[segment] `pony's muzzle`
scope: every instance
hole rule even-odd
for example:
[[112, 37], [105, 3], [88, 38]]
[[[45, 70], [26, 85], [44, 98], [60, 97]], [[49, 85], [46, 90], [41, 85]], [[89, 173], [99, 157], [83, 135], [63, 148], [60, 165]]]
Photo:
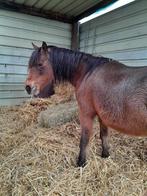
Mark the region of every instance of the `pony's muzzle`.
[[31, 90], [32, 90], [30, 86], [28, 85], [27, 84], [25, 88], [28, 94], [31, 94]]

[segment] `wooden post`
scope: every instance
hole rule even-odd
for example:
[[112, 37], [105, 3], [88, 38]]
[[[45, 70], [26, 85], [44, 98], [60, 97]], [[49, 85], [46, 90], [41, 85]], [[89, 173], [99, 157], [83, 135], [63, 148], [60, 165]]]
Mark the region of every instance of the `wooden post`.
[[74, 50], [79, 50], [79, 22], [76, 22], [72, 24], [72, 28], [71, 33], [72, 33], [71, 38], [71, 49]]

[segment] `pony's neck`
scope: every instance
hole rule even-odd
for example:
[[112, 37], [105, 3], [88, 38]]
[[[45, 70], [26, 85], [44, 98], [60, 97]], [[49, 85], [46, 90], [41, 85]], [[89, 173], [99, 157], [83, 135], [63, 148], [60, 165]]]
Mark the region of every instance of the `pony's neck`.
[[68, 81], [69, 82], [75, 86], [81, 82], [81, 81], [87, 73], [91, 74], [95, 69], [105, 63], [109, 62], [111, 59], [106, 58], [102, 57], [95, 57], [89, 54], [81, 53], [83, 52], [73, 51], [68, 49], [60, 48], [52, 46], [53, 47], [49, 47], [50, 49], [49, 56], [50, 54], [50, 59], [52, 66], [54, 74], [55, 80], [60, 82], [64, 81]]
[[76, 86], [77, 80], [79, 80], [81, 76], [82, 72], [81, 65], [81, 61], [83, 54], [83, 53], [78, 52], [62, 48], [53, 47], [50, 52], [50, 58], [54, 74], [55, 80], [55, 81], [62, 82], [67, 81], [71, 83], [72, 85]]

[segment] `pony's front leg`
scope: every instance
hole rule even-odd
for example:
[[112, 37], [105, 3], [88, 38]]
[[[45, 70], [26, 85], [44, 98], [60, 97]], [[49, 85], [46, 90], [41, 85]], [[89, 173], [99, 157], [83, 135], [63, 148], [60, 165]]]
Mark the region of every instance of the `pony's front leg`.
[[77, 164], [80, 168], [81, 166], [84, 167], [86, 163], [86, 149], [89, 142], [90, 138], [92, 134], [92, 128], [93, 120], [93, 116], [89, 115], [86, 115], [81, 113], [80, 116], [81, 132], [80, 147], [79, 145], [80, 149], [79, 155], [78, 159]]
[[108, 128], [103, 124], [101, 120], [99, 120], [100, 124], [100, 138], [102, 142], [102, 152], [101, 157], [105, 158], [109, 157], [110, 153], [109, 155], [109, 151], [108, 136]]

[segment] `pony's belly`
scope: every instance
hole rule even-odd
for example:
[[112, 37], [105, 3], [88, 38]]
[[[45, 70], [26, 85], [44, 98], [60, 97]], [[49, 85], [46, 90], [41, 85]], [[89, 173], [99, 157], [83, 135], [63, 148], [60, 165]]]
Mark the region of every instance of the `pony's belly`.
[[107, 126], [113, 129], [115, 129], [115, 130], [128, 135], [137, 136], [147, 136], [147, 129], [134, 129], [132, 126], [131, 129], [128, 127], [122, 127], [115, 125], [109, 125]]
[[135, 118], [132, 118], [132, 116], [129, 112], [126, 118], [124, 119], [121, 115], [119, 116], [116, 115], [115, 112], [108, 112], [104, 111], [106, 112], [99, 112], [97, 113], [99, 117], [105, 125], [106, 126], [128, 135], [137, 136], [147, 136], [147, 118], [140, 118], [142, 117], [137, 115]]

